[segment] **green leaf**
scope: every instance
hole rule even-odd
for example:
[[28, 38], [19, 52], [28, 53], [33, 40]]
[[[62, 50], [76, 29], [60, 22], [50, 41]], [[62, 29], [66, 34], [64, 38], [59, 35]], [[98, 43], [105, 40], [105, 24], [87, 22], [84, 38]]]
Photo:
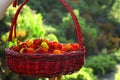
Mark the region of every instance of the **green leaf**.
[[9, 41], [7, 41], [6, 47], [9, 48], [14, 45], [14, 43]]
[[13, 43], [16, 47], [17, 45], [17, 38], [14, 38]]
[[6, 43], [6, 47], [9, 48], [14, 45], [15, 46], [17, 46], [17, 38], [16, 38], [12, 41], [14, 42], [8, 41]]
[[33, 34], [32, 37], [36, 38], [37, 36], [38, 38], [37, 34]]

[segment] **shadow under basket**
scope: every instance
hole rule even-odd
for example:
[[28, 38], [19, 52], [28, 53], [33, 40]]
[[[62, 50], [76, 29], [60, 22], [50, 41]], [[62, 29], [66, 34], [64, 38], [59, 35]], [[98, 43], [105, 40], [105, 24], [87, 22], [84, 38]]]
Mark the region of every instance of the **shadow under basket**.
[[6, 61], [7, 65], [11, 71], [19, 74], [20, 75], [26, 76], [41, 77], [41, 78], [48, 77], [52, 77], [60, 75], [70, 74], [77, 71], [81, 68], [84, 63], [84, 53], [83, 53], [80, 51], [75, 51], [67, 53], [61, 54], [57, 55], [59, 54], [54, 55], [56, 54], [43, 53], [37, 54], [27, 54], [25, 53], [21, 54], [12, 50], [11, 50], [8, 48], [6, 48], [5, 51], [6, 57]]

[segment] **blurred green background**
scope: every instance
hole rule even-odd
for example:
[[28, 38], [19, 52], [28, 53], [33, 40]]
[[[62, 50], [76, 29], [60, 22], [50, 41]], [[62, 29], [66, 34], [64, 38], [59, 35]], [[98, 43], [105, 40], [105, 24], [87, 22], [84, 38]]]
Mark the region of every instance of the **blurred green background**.
[[[120, 47], [120, 0], [81, 0], [77, 2], [71, 2], [68, 0], [66, 0], [71, 6], [73, 8], [74, 12], [76, 15], [81, 26], [84, 42], [85, 46], [87, 50], [86, 57], [85, 65], [77, 72], [71, 75], [67, 75], [62, 77], [62, 80], [120, 80]], [[27, 5], [25, 5], [20, 14], [17, 23], [17, 38], [22, 41], [26, 39], [36, 38], [37, 37], [48, 38], [51, 40], [58, 40], [58, 41], [63, 43], [72, 42], [77, 42], [76, 34], [74, 29], [74, 25], [70, 15], [64, 7], [59, 1], [60, 0], [30, 0]], [[5, 45], [7, 40], [10, 26], [11, 22], [17, 8], [10, 6], [7, 10], [3, 18], [0, 22], [0, 80], [21, 80], [19, 79], [22, 77], [20, 77], [16, 74], [11, 72], [6, 66], [4, 59], [5, 59], [4, 52]], [[21, 79], [22, 80], [45, 80], [46, 79], [25, 77]], [[24, 0], [19, 0], [19, 5], [22, 1]]]

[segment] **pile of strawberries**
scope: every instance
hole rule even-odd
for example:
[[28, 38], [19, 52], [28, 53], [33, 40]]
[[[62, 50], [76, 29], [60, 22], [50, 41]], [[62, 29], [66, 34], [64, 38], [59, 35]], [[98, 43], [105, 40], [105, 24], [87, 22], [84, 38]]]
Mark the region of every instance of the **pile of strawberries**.
[[38, 54], [43, 53], [58, 54], [62, 54], [66, 52], [75, 51], [79, 50], [80, 47], [79, 44], [73, 43], [75, 44], [71, 43], [64, 44], [57, 42], [53, 41], [49, 41], [45, 39], [41, 39], [37, 38], [33, 40], [27, 40], [23, 42], [18, 41], [16, 46], [12, 46], [9, 48], [17, 52], [22, 53], [35, 54], [35, 53]]

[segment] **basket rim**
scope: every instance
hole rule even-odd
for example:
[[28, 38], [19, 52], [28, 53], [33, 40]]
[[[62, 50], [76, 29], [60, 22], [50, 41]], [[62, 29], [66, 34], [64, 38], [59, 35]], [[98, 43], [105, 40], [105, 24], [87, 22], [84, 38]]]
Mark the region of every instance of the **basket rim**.
[[[28, 53], [30, 54], [26, 53], [20, 53], [15, 51], [8, 48], [5, 48], [5, 54], [15, 55], [15, 56], [19, 55], [17, 56], [24, 56], [22, 55], [27, 56], [44, 56], [42, 55], [47, 56], [57, 56], [55, 55], [60, 56], [62, 56], [74, 54], [84, 54], [84, 52], [80, 50], [68, 52], [66, 52], [62, 54], [58, 54], [46, 53]], [[8, 53], [6, 53], [6, 52], [7, 52]]]

